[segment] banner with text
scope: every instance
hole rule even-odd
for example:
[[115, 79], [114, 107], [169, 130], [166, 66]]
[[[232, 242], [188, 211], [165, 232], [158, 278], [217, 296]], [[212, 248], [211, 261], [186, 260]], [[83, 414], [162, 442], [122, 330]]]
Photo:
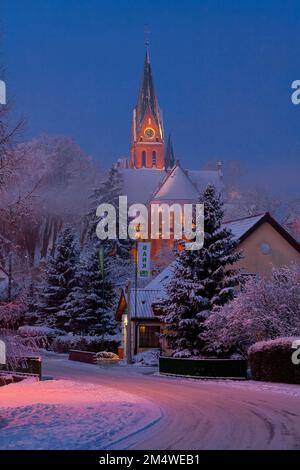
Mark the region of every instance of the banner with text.
[[141, 278], [147, 278], [151, 276], [151, 243], [149, 242], [139, 242], [138, 245], [138, 256], [137, 260], [138, 264], [138, 277]]

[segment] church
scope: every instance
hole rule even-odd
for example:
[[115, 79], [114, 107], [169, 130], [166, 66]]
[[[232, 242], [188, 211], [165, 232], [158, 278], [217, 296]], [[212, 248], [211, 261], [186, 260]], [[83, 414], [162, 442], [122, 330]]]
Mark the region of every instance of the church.
[[[141, 203], [146, 205], [166, 203], [170, 205], [174, 203], [182, 204], [198, 202], [200, 193], [206, 188], [208, 184], [212, 184], [221, 192], [223, 188], [221, 164], [214, 170], [203, 170], [197, 169], [189, 170], [184, 167], [184, 163], [176, 159], [170, 134], [166, 143], [165, 139], [163, 115], [158, 103], [158, 99], [155, 90], [148, 45], [146, 43], [146, 50], [138, 98], [132, 114], [131, 146], [130, 159], [119, 159], [115, 165], [119, 172], [123, 181], [123, 194], [128, 197], [128, 204]], [[164, 245], [169, 246], [171, 241], [152, 240], [151, 252], [153, 260], [163, 251]]]

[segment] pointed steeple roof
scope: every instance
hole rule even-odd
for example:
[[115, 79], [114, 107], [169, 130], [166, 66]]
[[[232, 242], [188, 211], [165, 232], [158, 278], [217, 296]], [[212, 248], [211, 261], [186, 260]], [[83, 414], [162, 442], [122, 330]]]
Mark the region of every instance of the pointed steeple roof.
[[136, 107], [136, 112], [139, 124], [142, 122], [145, 115], [149, 108], [157, 121], [158, 125], [160, 122], [160, 113], [157, 99], [155, 91], [150, 61], [149, 48], [146, 44], [146, 50], [143, 71], [139, 94], [139, 95]]
[[171, 135], [169, 134], [166, 151], [165, 160], [165, 168], [168, 169], [173, 168], [175, 163], [175, 159], [173, 146], [171, 138]]

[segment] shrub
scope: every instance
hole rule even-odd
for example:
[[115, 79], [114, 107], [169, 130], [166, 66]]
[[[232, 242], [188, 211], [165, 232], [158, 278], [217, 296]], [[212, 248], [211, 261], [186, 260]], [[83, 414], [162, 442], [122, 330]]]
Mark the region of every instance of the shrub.
[[96, 356], [97, 360], [102, 361], [100, 360], [117, 361], [119, 360], [119, 356], [116, 354], [112, 352], [105, 351], [101, 351], [101, 352], [96, 353]]
[[224, 306], [214, 310], [205, 323], [205, 330], [202, 336], [205, 343], [205, 352], [222, 357], [229, 357], [236, 352], [246, 357], [248, 348], [254, 343], [284, 337], [298, 336], [300, 332], [300, 263], [274, 270], [270, 280], [255, 278], [249, 279], [243, 288], [232, 301]]
[[159, 359], [160, 351], [157, 349], [152, 349], [147, 351], [141, 352], [137, 354], [133, 357], [133, 361], [135, 365], [148, 366], [158, 367]]
[[25, 325], [18, 328], [17, 333], [21, 338], [23, 343], [30, 345], [33, 340], [38, 348], [43, 348], [47, 349], [56, 336], [63, 333], [61, 330], [51, 328], [44, 326], [29, 326]]
[[288, 337], [286, 338], [279, 338], [272, 340], [259, 342], [250, 347], [248, 351], [248, 357], [253, 379], [264, 381], [289, 383], [294, 384], [300, 384], [300, 365], [293, 365], [291, 357], [293, 352], [292, 345], [293, 341], [298, 338]]
[[117, 353], [119, 342], [116, 336], [111, 336], [107, 335], [101, 336], [87, 336], [71, 335], [57, 336], [52, 343], [51, 348], [54, 351], [60, 353], [68, 353], [70, 349], [93, 352], [108, 351], [112, 352]]

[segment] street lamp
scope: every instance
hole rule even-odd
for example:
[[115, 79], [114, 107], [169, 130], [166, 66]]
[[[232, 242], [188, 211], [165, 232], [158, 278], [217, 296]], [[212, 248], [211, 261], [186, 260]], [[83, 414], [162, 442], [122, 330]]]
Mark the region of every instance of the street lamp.
[[[131, 319], [131, 282], [132, 281], [128, 280], [127, 289], [127, 345], [126, 352], [127, 364], [132, 364], [132, 341], [131, 334], [132, 330]], [[141, 229], [141, 224], [137, 224], [136, 228], [135, 237], [135, 274], [134, 293], [135, 297], [134, 308], [134, 319], [137, 315], [137, 295], [138, 273], [138, 243], [141, 238], [140, 227]]]

